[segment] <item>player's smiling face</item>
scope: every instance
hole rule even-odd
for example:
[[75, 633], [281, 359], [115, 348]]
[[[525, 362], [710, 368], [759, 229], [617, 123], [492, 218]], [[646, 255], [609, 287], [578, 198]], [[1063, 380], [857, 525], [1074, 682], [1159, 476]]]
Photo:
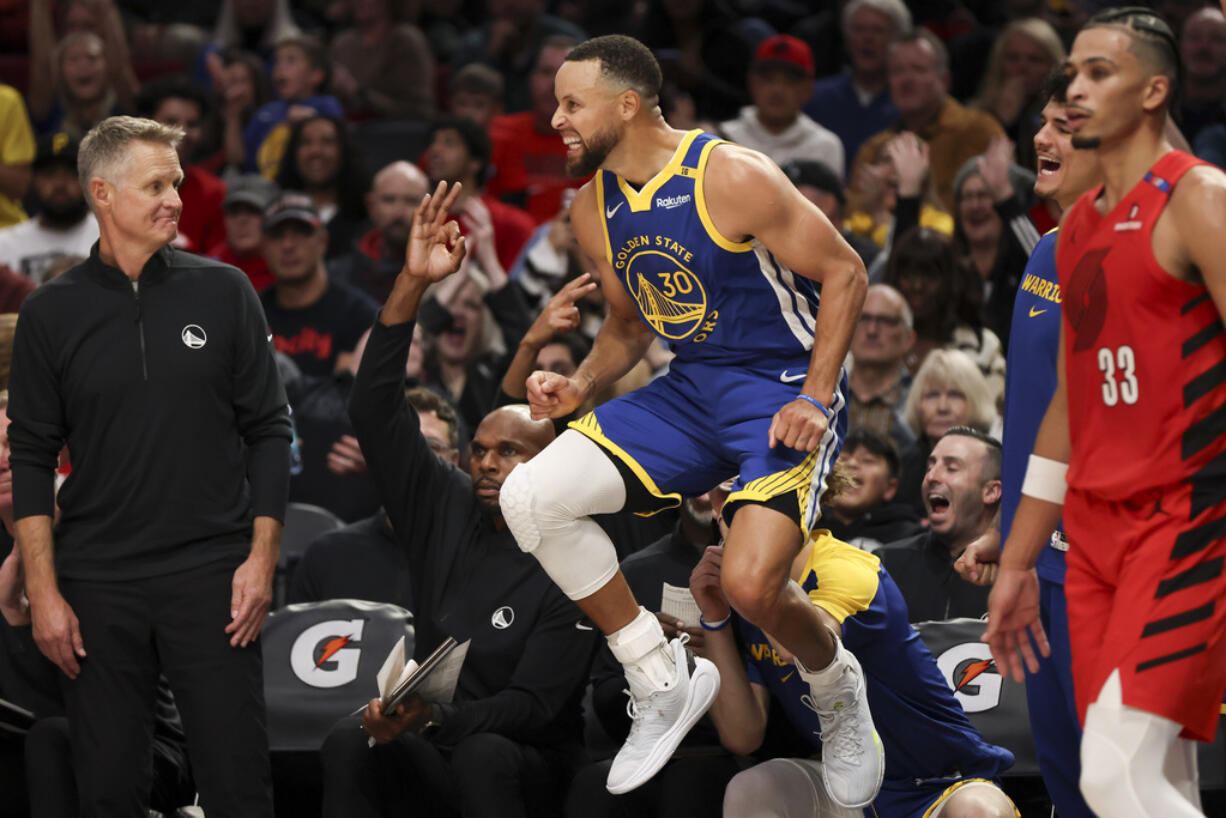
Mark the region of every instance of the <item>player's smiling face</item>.
[[1041, 126], [1034, 138], [1034, 145], [1037, 158], [1035, 193], [1041, 197], [1054, 199], [1066, 209], [1075, 198], [1092, 186], [1097, 179], [1096, 160], [1093, 152], [1075, 150], [1072, 145], [1072, 132], [1069, 127], [1064, 104], [1051, 100], [1044, 108], [1040, 116]]
[[566, 160], [567, 172], [573, 179], [587, 176], [599, 168], [620, 139], [622, 93], [615, 93], [601, 75], [599, 60], [566, 61], [558, 71], [555, 80], [555, 94], [558, 104], [551, 124], [561, 135], [567, 149]]

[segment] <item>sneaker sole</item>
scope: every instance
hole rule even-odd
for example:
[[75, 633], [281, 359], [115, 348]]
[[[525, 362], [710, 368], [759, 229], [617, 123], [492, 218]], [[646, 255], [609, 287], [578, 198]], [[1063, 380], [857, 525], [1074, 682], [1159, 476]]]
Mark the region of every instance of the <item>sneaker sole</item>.
[[720, 689], [720, 679], [718, 671], [709, 660], [696, 658], [694, 674], [690, 679], [690, 693], [682, 714], [670, 729], [665, 732], [639, 768], [630, 778], [616, 785], [607, 783], [606, 788], [612, 794], [618, 795], [632, 791], [648, 781], [665, 765], [694, 724], [706, 713]]
[[865, 807], [871, 804], [879, 793], [883, 782], [884, 770], [884, 749], [877, 731], [874, 728], [873, 735], [874, 745], [877, 752], [878, 766], [878, 777], [871, 797], [867, 800], [855, 803], [844, 803], [834, 795], [827, 778], [826, 768], [823, 764], [822, 772], [827, 793], [835, 803], [845, 808], [854, 809]]

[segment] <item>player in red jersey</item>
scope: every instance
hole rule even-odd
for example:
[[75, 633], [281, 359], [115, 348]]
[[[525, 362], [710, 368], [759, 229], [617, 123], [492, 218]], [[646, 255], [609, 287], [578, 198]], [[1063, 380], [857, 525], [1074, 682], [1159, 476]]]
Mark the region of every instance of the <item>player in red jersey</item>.
[[1226, 340], [1220, 316], [1226, 312], [1226, 174], [1170, 147], [1162, 132], [1179, 71], [1174, 35], [1152, 10], [1108, 10], [1092, 18], [1076, 39], [1066, 67], [1072, 77], [1066, 109], [1075, 148], [1096, 149], [1103, 184], [1083, 195], [1065, 218], [1056, 253], [1064, 312], [1058, 386], [1039, 432], [989, 608], [988, 640], [999, 666], [1021, 679], [1024, 664], [1035, 671], [1034, 645], [1047, 653], [1032, 565], [1062, 514], [1070, 543], [1066, 587], [1075, 690], [1083, 725], [1081, 790], [1096, 813], [1114, 818], [1200, 816], [1193, 739], [1213, 740], [1226, 677]]

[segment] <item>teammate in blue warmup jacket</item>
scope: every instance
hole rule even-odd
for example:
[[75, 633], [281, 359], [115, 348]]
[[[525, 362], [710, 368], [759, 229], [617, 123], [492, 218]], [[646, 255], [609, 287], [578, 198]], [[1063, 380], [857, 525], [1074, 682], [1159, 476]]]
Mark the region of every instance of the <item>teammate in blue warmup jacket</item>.
[[[1055, 258], [1058, 228], [1043, 236], [1029, 259], [1016, 295], [1006, 374], [1000, 537], [1006, 539], [1020, 498], [1028, 460], [1038, 429], [1056, 386], [1061, 304]], [[1025, 676], [1032, 732], [1042, 776], [1060, 818], [1094, 818], [1079, 790], [1081, 732], [1074, 698], [1064, 585], [1066, 540], [1060, 528], [1035, 563], [1040, 587], [1041, 616], [1051, 647], [1051, 657], [1040, 659], [1040, 672]], [[1035, 193], [1056, 203], [1062, 211], [1071, 206], [1081, 194], [1098, 182], [1093, 152], [1073, 149], [1064, 110], [1064, 88], [1068, 82], [1056, 77], [1051, 98], [1041, 113], [1042, 125], [1034, 139], [1038, 163]], [[959, 564], [960, 572], [974, 581], [988, 580], [999, 555], [999, 541], [970, 545]]]

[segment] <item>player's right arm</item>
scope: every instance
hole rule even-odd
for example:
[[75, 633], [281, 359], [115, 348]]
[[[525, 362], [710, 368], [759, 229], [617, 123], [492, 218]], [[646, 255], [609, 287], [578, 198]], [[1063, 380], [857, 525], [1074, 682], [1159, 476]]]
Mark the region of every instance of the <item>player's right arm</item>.
[[[1039, 666], [1030, 638], [1045, 657], [1051, 652], [1040, 618], [1038, 583], [1034, 567], [1039, 555], [1060, 523], [1063, 505], [1022, 493], [1004, 549], [998, 574], [989, 597], [989, 625], [982, 639], [989, 644], [994, 659], [1003, 673], [1011, 673], [1015, 681], [1022, 682], [1026, 668], [1033, 673], [1038, 672]], [[1036, 437], [1033, 456], [1067, 464], [1071, 457], [1065, 370], [1064, 328], [1062, 324], [1057, 354], [1057, 386]]]
[[588, 182], [576, 195], [571, 209], [572, 226], [579, 245], [596, 266], [608, 309], [605, 319], [594, 341], [592, 350], [573, 375], [568, 378], [556, 373], [537, 371], [530, 376], [526, 384], [528, 402], [534, 419], [563, 417], [574, 411], [591, 395], [618, 380], [642, 359], [653, 337], [652, 332], [640, 318], [633, 301], [622, 286], [608, 261], [593, 182]]

